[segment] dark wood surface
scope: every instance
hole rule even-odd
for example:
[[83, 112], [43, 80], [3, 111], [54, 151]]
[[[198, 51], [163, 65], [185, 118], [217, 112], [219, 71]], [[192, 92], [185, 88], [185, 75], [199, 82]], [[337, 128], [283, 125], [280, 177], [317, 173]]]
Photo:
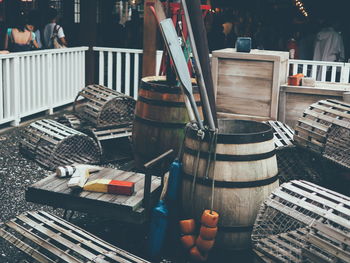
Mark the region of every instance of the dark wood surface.
[[[135, 190], [132, 196], [128, 196], [94, 192], [75, 190], [70, 189], [67, 185], [69, 178], [59, 178], [52, 174], [32, 185], [26, 190], [26, 200], [32, 202], [48, 205], [61, 208], [91, 213], [114, 218], [120, 221], [135, 223], [142, 223], [146, 220], [145, 210], [142, 205], [144, 192], [144, 174], [127, 171], [105, 168], [99, 172], [91, 175], [88, 181], [101, 178], [117, 180], [122, 180], [135, 182]], [[151, 203], [155, 202], [160, 193], [161, 179], [152, 175], [151, 188]]]

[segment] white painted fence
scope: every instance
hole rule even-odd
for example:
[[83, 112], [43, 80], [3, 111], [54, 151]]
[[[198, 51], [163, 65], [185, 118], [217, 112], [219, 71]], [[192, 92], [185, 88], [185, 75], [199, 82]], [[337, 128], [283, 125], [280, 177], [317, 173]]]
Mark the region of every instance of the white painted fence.
[[[133, 97], [136, 99], [142, 70], [142, 49], [103, 48], [105, 47], [93, 47], [93, 49], [97, 55], [98, 63], [97, 62], [98, 72], [98, 83], [117, 91]], [[162, 51], [157, 51], [156, 70], [157, 74], [159, 71], [162, 55]]]
[[18, 125], [21, 118], [40, 112], [45, 111], [52, 113], [54, 108], [73, 102], [79, 90], [85, 86], [85, 53], [88, 47], [75, 47], [77, 48], [56, 49], [26, 52], [14, 53], [4, 55], [0, 55], [0, 124], [10, 122], [14, 125]]
[[[52, 112], [54, 108], [73, 102], [76, 95], [85, 85], [85, 52], [89, 49], [86, 47], [75, 47], [77, 48], [58, 49], [17, 53], [0, 55], [0, 124], [11, 122], [15, 125], [19, 123], [21, 118], [43, 111]], [[96, 54], [97, 68], [95, 80], [100, 84], [134, 97], [136, 100], [142, 69], [142, 50], [114, 48], [92, 47]], [[290, 74], [302, 73], [306, 76], [315, 78], [320, 81], [350, 83], [350, 63], [339, 63], [299, 60], [290, 60]], [[157, 51], [156, 73], [159, 71], [162, 55], [162, 51]]]
[[305, 76], [314, 78], [319, 81], [328, 82], [332, 82], [349, 83], [350, 71], [350, 63], [330, 62], [317, 61], [301, 60], [289, 60], [290, 68], [290, 76], [299, 73], [303, 73]]

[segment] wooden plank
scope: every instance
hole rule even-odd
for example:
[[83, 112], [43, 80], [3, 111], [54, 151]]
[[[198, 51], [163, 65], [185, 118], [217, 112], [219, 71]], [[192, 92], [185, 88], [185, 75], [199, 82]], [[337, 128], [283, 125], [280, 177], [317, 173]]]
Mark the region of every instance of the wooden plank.
[[339, 242], [344, 244], [348, 246], [350, 246], [350, 239], [348, 235], [344, 232], [340, 232], [339, 229], [329, 227], [329, 226], [321, 222], [315, 221], [311, 226], [312, 231], [315, 230], [319, 231], [323, 234], [327, 235], [327, 236], [331, 237]]
[[306, 236], [307, 239], [310, 243], [331, 255], [335, 257], [344, 261], [345, 262], [350, 262], [350, 254], [348, 253], [342, 248], [337, 247], [333, 245], [329, 242], [327, 242], [316, 236], [310, 233]]
[[298, 137], [302, 137], [306, 140], [311, 137], [312, 138], [317, 140], [321, 143], [323, 144], [326, 143], [326, 138], [327, 140], [326, 134], [324, 135], [320, 134], [313, 130], [312, 129], [311, 131], [312, 127], [309, 127], [309, 129], [300, 126], [296, 126], [295, 128], [296, 134]]
[[61, 249], [57, 247], [52, 244], [47, 240], [40, 237], [27, 229], [26, 229], [14, 221], [10, 221], [6, 223], [6, 225], [30, 240], [40, 246], [44, 248], [51, 253], [59, 258], [61, 258], [66, 261], [74, 263], [75, 262], [77, 263], [82, 262], [81, 261], [74, 257], [68, 254], [67, 254]]
[[303, 256], [313, 261], [310, 262], [325, 263], [332, 263], [331, 261], [324, 259], [326, 258], [321, 257], [318, 255], [314, 254], [311, 250], [307, 248], [303, 248], [302, 252]]
[[43, 234], [48, 236], [48, 237], [52, 238], [57, 242], [69, 248], [73, 251], [74, 251], [80, 255], [83, 255], [86, 259], [91, 260], [95, 262], [107, 263], [109, 262], [103, 259], [97, 258], [96, 259], [96, 255], [85, 249], [78, 244], [72, 242], [64, 238], [57, 233], [52, 231], [45, 227], [36, 223], [36, 222], [22, 214], [17, 217], [19, 219], [24, 222], [28, 225], [34, 228]]
[[56, 262], [52, 260], [43, 254], [39, 252], [33, 248], [17, 238], [11, 234], [5, 231], [4, 229], [0, 228], [0, 236], [6, 240], [31, 257], [39, 262], [44, 263], [52, 263]]
[[[342, 206], [339, 206], [339, 202], [330, 201], [329, 199], [318, 195], [321, 195], [316, 191], [312, 191], [308, 192], [300, 188], [293, 186], [292, 183], [287, 183], [283, 185], [283, 189], [287, 189], [291, 191], [307, 198], [314, 201], [327, 206], [333, 209], [346, 215], [350, 215], [350, 209], [348, 209]], [[348, 227], [350, 231], [350, 224]]]
[[346, 227], [349, 223], [349, 221], [341, 217], [334, 214], [327, 213], [328, 211], [317, 206], [311, 203], [309, 203], [305, 200], [297, 198], [289, 194], [284, 192], [280, 189], [278, 189], [273, 192], [273, 195], [278, 196], [278, 197], [283, 199], [292, 204], [298, 206], [327, 219], [333, 222]]
[[81, 237], [81, 236], [74, 233], [70, 230], [64, 229], [66, 228], [61, 227], [53, 221], [45, 218], [41, 216], [37, 213], [33, 213], [29, 212], [28, 214], [35, 218], [41, 222], [42, 222], [54, 229], [68, 236], [73, 239], [78, 243], [80, 243], [94, 250], [98, 253], [105, 255], [105, 256], [110, 258], [116, 260], [121, 263], [129, 263], [130, 261], [124, 259], [118, 256], [112, 256], [114, 255], [108, 253], [109, 251], [93, 243], [93, 240], [89, 239], [85, 239]]

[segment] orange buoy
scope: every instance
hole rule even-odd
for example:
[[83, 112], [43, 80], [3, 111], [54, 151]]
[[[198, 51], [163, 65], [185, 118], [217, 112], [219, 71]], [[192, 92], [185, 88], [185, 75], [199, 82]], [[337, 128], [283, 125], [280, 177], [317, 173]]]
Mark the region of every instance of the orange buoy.
[[207, 260], [208, 256], [208, 254], [207, 253], [203, 253], [200, 251], [198, 249], [195, 245], [190, 251], [190, 254], [191, 258], [195, 260], [195, 261], [199, 261], [203, 262]]
[[217, 212], [209, 210], [205, 210], [202, 215], [201, 219], [201, 223], [206, 226], [208, 227], [212, 227], [213, 228], [217, 226], [219, 218], [219, 214]]
[[182, 234], [186, 235], [193, 234], [195, 231], [195, 220], [193, 219], [188, 219], [186, 220], [182, 220], [179, 222], [180, 226], [180, 227]]
[[185, 249], [189, 249], [193, 247], [195, 244], [196, 239], [194, 235], [185, 235], [180, 237], [181, 241], [181, 242]]
[[215, 239], [210, 240], [206, 240], [201, 237], [202, 236], [197, 236], [199, 237], [196, 240], [196, 246], [200, 251], [205, 252], [209, 252], [212, 248], [215, 242]]
[[200, 227], [200, 231], [199, 235], [200, 235], [202, 239], [207, 240], [211, 240], [215, 239], [217, 232], [218, 228], [216, 227], [208, 227], [203, 225]]

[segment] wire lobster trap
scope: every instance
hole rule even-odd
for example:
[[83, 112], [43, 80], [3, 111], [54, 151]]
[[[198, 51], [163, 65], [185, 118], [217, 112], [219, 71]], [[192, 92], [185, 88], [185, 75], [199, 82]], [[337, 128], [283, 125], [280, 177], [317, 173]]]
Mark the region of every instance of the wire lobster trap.
[[295, 180], [283, 184], [270, 195], [261, 206], [256, 220], [254, 226], [251, 238], [254, 250], [272, 260], [272, 262], [300, 262], [304, 263], [319, 262], [350, 262], [350, 198], [330, 190], [306, 181]]
[[23, 130], [21, 134], [20, 149], [22, 153], [35, 160], [45, 167], [52, 170], [58, 166], [62, 166], [77, 163], [89, 163], [94, 164], [100, 162], [101, 152], [99, 148], [92, 138], [82, 133], [57, 122], [53, 120], [44, 119], [32, 123]]
[[86, 99], [86, 103], [83, 104], [78, 113], [84, 119], [92, 123], [95, 128], [98, 128], [110, 126], [127, 126], [131, 124], [133, 120], [136, 101], [135, 99], [122, 93], [113, 90], [103, 86], [94, 84], [95, 85], [89, 85], [82, 89], [78, 94], [75, 100], [74, 105], [74, 111], [76, 111], [76, 105], [80, 96]]
[[73, 114], [63, 114], [63, 115], [56, 118], [55, 117], [55, 121], [56, 121], [70, 128], [77, 130], [81, 130], [83, 126], [83, 122], [82, 121], [77, 115]]
[[302, 179], [311, 181], [317, 183], [321, 181], [321, 177], [318, 173], [314, 167], [318, 160], [312, 155], [308, 152], [295, 146], [293, 138], [294, 134], [294, 130], [284, 123], [277, 121], [267, 121], [266, 124], [270, 125], [273, 130], [275, 147], [276, 147], [276, 154], [279, 173], [279, 177], [282, 183], [292, 180], [298, 179]]
[[118, 161], [132, 158], [132, 151], [130, 142], [130, 138], [132, 134], [132, 125], [125, 127], [115, 127], [95, 128], [91, 128], [85, 131], [84, 132], [88, 135], [93, 138], [100, 149], [101, 153], [101, 161], [105, 162]]
[[314, 152], [331, 161], [340, 165], [345, 168], [350, 168], [350, 154], [348, 149], [350, 148], [350, 105], [341, 101], [327, 99], [319, 101], [309, 106], [309, 108], [305, 110], [302, 117], [298, 121], [295, 130], [294, 140], [298, 145]]

